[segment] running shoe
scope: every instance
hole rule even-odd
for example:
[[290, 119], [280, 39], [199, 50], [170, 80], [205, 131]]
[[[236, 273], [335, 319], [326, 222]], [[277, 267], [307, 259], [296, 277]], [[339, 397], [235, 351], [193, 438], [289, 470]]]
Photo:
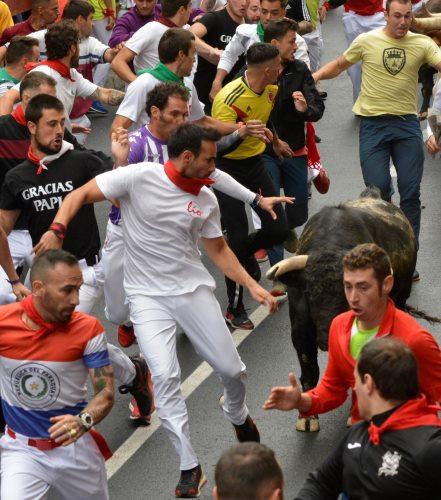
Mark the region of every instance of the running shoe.
[[266, 250], [265, 249], [261, 249], [254, 253], [254, 256], [258, 263], [262, 263], [268, 260], [268, 255]]
[[232, 424], [235, 430], [236, 436], [239, 442], [251, 442], [249, 441], [260, 443], [260, 435], [256, 425], [249, 414], [244, 423], [240, 425]]
[[254, 329], [254, 324], [249, 318], [244, 307], [243, 306], [235, 308], [228, 307], [225, 317], [226, 322], [235, 329], [239, 329], [250, 330]]
[[149, 386], [149, 379], [150, 373], [147, 364], [143, 358], [134, 356], [130, 358], [134, 365], [136, 370], [136, 374], [132, 384], [130, 385], [121, 385], [119, 388], [119, 393], [124, 394], [131, 393], [137, 404], [141, 417], [148, 417], [151, 412], [153, 396]]
[[87, 114], [97, 114], [106, 115], [108, 114], [108, 110], [104, 107], [100, 101], [93, 101], [93, 102], [88, 111]]
[[129, 347], [136, 342], [136, 339], [133, 326], [120, 325], [118, 328], [118, 340], [120, 345], [125, 348]]
[[317, 191], [321, 194], [325, 194], [328, 192], [330, 185], [330, 180], [325, 169], [321, 168], [318, 175], [313, 179], [314, 186], [316, 187]]
[[140, 413], [138, 405], [134, 397], [133, 397], [130, 403], [129, 404], [129, 408], [131, 412], [130, 417], [130, 419], [137, 422], [138, 423], [146, 425], [150, 425], [151, 419], [151, 415], [146, 416], [142, 416]]
[[195, 468], [188, 470], [181, 471], [180, 479], [176, 487], [175, 492], [175, 498], [195, 498], [199, 497], [202, 487], [206, 484], [207, 480], [203, 473], [200, 465], [197, 465]]

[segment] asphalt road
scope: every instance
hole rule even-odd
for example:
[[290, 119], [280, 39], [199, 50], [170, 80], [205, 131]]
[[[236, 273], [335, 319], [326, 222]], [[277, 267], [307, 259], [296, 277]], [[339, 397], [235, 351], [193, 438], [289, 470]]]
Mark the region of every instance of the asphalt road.
[[[291, 343], [288, 312], [286, 304], [277, 314], [264, 320], [238, 348], [248, 370], [247, 398], [251, 414], [260, 429], [262, 441], [274, 449], [284, 471], [286, 498], [292, 498], [301, 486], [309, 471], [316, 467], [336, 445], [345, 431], [345, 423], [349, 411], [347, 406], [321, 417], [321, 431], [313, 435], [295, 432], [295, 413], [264, 412], [261, 408], [271, 386], [286, 383], [288, 370], [299, 373], [297, 360]], [[331, 187], [327, 195], [320, 195], [314, 190], [310, 206], [310, 215], [322, 207], [357, 197], [363, 187], [358, 158], [358, 121], [351, 112], [352, 93], [349, 78], [345, 75], [333, 81], [323, 83], [323, 89], [328, 91], [325, 116], [318, 125], [318, 132], [323, 140], [319, 148], [331, 179]], [[119, 453], [127, 460], [111, 478], [109, 484], [111, 498], [119, 500], [165, 500], [173, 498], [174, 487], [179, 477], [179, 466], [177, 457], [163, 430], [159, 427], [135, 453]], [[441, 184], [440, 161], [427, 158], [422, 190], [423, 209], [421, 241], [418, 264], [422, 280], [415, 285], [409, 303], [420, 307], [433, 314], [441, 315], [439, 300], [441, 293], [440, 219], [441, 205], [439, 194]], [[188, 380], [197, 386], [187, 400], [192, 438], [194, 445], [210, 484], [204, 488], [201, 498], [211, 498], [215, 464], [223, 450], [236, 443], [231, 425], [224, 420], [217, 403], [221, 387], [215, 376], [211, 375], [198, 386], [194, 376]], [[114, 409], [100, 426], [113, 450], [128, 448], [124, 444], [136, 429], [129, 419], [128, 397], [117, 395]], [[323, 63], [327, 62], [344, 50], [344, 39], [339, 11], [332, 11], [323, 27], [325, 45]], [[201, 362], [182, 333], [177, 340], [182, 370], [182, 381], [188, 378]], [[89, 147], [108, 150], [108, 132], [112, 117], [93, 118], [93, 132], [89, 141]], [[207, 266], [217, 279], [218, 287], [216, 294], [223, 308], [226, 304], [225, 284], [220, 274], [205, 260]], [[102, 302], [94, 311], [106, 326], [110, 342], [116, 343], [116, 328], [104, 319]], [[108, 205], [104, 203], [95, 208], [101, 229], [105, 229]], [[428, 327], [440, 341], [441, 327]], [[320, 359], [322, 370], [326, 361], [326, 354], [321, 352]], [[248, 299], [249, 310], [257, 309], [257, 304]], [[140, 431], [136, 441], [150, 431], [146, 428]], [[132, 348], [127, 351], [134, 354], [136, 349]]]

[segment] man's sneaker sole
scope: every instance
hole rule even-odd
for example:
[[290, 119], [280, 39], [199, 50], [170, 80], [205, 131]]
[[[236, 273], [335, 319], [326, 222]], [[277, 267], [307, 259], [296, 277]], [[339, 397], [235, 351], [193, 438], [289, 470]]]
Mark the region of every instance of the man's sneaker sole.
[[253, 330], [255, 326], [251, 320], [248, 321], [250, 322], [245, 322], [239, 325], [238, 325], [233, 324], [234, 318], [233, 319], [227, 316], [228, 312], [225, 316], [225, 320], [228, 325], [232, 328], [234, 329]]
[[183, 494], [181, 495], [176, 492], [175, 493], [175, 498], [197, 498], [200, 496], [202, 488], [209, 482], [204, 474], [202, 474], [199, 484], [197, 492], [194, 494]]
[[151, 421], [151, 415], [147, 416], [141, 416], [140, 414], [136, 415], [134, 415], [135, 408], [132, 402], [129, 403], [129, 408], [131, 413], [129, 417], [132, 421], [145, 424], [146, 425], [150, 425]]

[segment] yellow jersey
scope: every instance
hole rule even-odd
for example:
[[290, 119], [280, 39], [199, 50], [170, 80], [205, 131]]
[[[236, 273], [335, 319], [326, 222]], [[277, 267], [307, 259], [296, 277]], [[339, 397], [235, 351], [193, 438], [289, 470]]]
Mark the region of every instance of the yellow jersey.
[[353, 63], [362, 61], [362, 77], [360, 94], [353, 108], [355, 114], [365, 116], [376, 116], [384, 114], [398, 115], [417, 114], [418, 69], [425, 63], [434, 66], [441, 63], [441, 52], [438, 46], [427, 36], [408, 32], [403, 38], [395, 39], [386, 35], [382, 27], [360, 35], [356, 38], [344, 54], [347, 61]]
[[[261, 94], [256, 93], [248, 87], [244, 77], [242, 77], [232, 81], [222, 88], [220, 92], [215, 97], [212, 108], [212, 116], [221, 121], [231, 123], [243, 122], [245, 123], [249, 120], [259, 120], [266, 124], [268, 120], [273, 107], [278, 87], [275, 85], [267, 85]], [[251, 137], [246, 137], [236, 149], [224, 155], [224, 157], [237, 160], [246, 159], [261, 154], [265, 149], [265, 144], [257, 138]]]

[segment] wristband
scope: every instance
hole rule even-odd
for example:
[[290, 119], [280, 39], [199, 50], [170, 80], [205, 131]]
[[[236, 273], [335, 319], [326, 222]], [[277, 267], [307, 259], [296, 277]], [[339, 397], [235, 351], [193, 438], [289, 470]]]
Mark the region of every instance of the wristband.
[[55, 222], [50, 225], [49, 230], [53, 232], [55, 232], [54, 233], [58, 239], [63, 240], [65, 237], [66, 231], [66, 227], [64, 224]]
[[12, 286], [16, 285], [16, 284], [20, 283], [20, 279], [12, 280], [6, 279], [7, 282]]
[[258, 207], [263, 197], [262, 195], [258, 194], [257, 193], [252, 203], [250, 203], [250, 205], [253, 209]]
[[103, 12], [104, 16], [106, 17], [110, 17], [114, 19], [115, 19], [115, 10], [111, 9], [105, 9]]

